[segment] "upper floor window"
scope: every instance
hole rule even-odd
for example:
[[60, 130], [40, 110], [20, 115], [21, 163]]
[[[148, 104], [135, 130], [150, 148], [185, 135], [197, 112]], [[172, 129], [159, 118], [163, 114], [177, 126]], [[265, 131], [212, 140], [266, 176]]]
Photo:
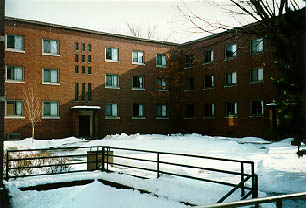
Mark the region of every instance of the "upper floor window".
[[82, 43], [82, 51], [85, 51], [85, 43]]
[[138, 118], [136, 117], [140, 118], [138, 117], [144, 117], [144, 109], [143, 104], [133, 104], [133, 115], [134, 119], [135, 117]]
[[225, 46], [225, 59], [231, 59], [236, 57], [237, 55], [237, 46], [236, 44], [232, 44], [232, 45]]
[[79, 55], [77, 54], [75, 54], [75, 62], [79, 62]]
[[15, 51], [19, 51], [23, 52], [24, 50], [24, 36], [20, 35], [8, 34], [6, 36], [6, 49]]
[[144, 89], [144, 77], [142, 76], [133, 76], [133, 81], [132, 79], [133, 83], [132, 88], [135, 89]]
[[59, 42], [60, 41], [56, 40], [43, 39], [43, 52], [44, 54], [59, 55]]
[[250, 115], [253, 116], [262, 116], [264, 113], [264, 104], [263, 100], [258, 101], [258, 100], [256, 101], [251, 101], [250, 104]]
[[81, 88], [82, 92], [81, 90], [81, 101], [85, 101], [85, 94], [86, 90], [85, 87], [85, 83], [82, 83], [81, 86], [82, 90]]
[[185, 55], [185, 68], [192, 67], [194, 64], [194, 56], [191, 54], [187, 55]]
[[92, 84], [90, 83], [88, 83], [88, 101], [92, 101]]
[[225, 86], [227, 86], [236, 85], [237, 83], [237, 73], [235, 72], [226, 72], [225, 75]]
[[75, 42], [75, 50], [79, 50], [79, 46], [78, 42]]
[[263, 38], [256, 38], [258, 39], [251, 40], [251, 54], [254, 54], [259, 53], [263, 51]]
[[230, 103], [225, 103], [226, 116], [228, 117], [229, 116], [237, 116], [237, 102], [228, 102]]
[[263, 80], [263, 68], [253, 68], [255, 69], [251, 69], [251, 75], [250, 79], [251, 83], [254, 82], [262, 82]]
[[210, 104], [204, 104], [204, 117], [214, 117], [214, 104], [212, 103], [208, 103]]
[[214, 49], [207, 49], [209, 50], [204, 50], [204, 58], [203, 63], [205, 64], [213, 62], [214, 55], [213, 50]]
[[157, 54], [156, 57], [156, 66], [161, 67], [166, 67], [166, 55], [162, 54]]
[[105, 48], [105, 60], [108, 61], [118, 62], [119, 58], [118, 60], [119, 49], [117, 48]]
[[92, 67], [88, 67], [88, 74], [92, 74]]
[[119, 113], [118, 112], [118, 104], [114, 103], [106, 103], [105, 109], [105, 113], [106, 117], [118, 117]]
[[88, 55], [88, 63], [91, 63], [92, 59], [92, 56], [90, 55]]
[[157, 83], [157, 90], [167, 90], [167, 80], [166, 79], [158, 78], [157, 77], [156, 83], [157, 81], [156, 85]]
[[79, 83], [75, 83], [75, 101], [79, 101]]
[[54, 84], [58, 84], [59, 82], [59, 70], [57, 69], [43, 69], [43, 83]]
[[113, 74], [106, 74], [106, 83], [105, 87], [108, 88], [119, 88], [119, 75]]
[[13, 66], [7, 65], [6, 70], [6, 81], [23, 82], [24, 80], [24, 67], [18, 66]]
[[206, 75], [204, 78], [204, 89], [210, 89], [214, 88], [214, 75]]
[[194, 78], [186, 78], [185, 89], [186, 90], [193, 90], [194, 88]]
[[43, 117], [59, 117], [59, 103], [56, 101], [44, 101], [43, 104]]
[[6, 103], [6, 116], [9, 117], [23, 117], [24, 115], [24, 101], [18, 100], [7, 100]]
[[81, 61], [84, 62], [85, 62], [85, 55], [82, 55], [81, 57]]
[[91, 44], [88, 44], [88, 52], [91, 52], [92, 48], [91, 49]]
[[142, 51], [132, 51], [132, 63], [135, 64], [144, 64], [144, 52]]
[[167, 106], [164, 104], [158, 104], [157, 107], [157, 117], [162, 118], [166, 118], [167, 116]]
[[77, 65], [75, 65], [75, 73], [79, 73], [79, 66]]
[[85, 74], [85, 66], [81, 66], [82, 75], [83, 74]]

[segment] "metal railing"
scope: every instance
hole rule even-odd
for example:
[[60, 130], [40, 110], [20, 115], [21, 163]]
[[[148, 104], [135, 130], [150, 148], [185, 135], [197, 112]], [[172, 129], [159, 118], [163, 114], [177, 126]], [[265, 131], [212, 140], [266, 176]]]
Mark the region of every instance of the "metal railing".
[[[94, 164], [94, 170], [108, 171], [129, 170], [135, 171], [136, 170], [141, 170], [141, 172], [152, 172], [157, 178], [162, 174], [182, 177], [195, 180], [214, 183], [232, 187], [230, 191], [218, 200], [217, 203], [221, 203], [239, 189], [241, 192], [241, 200], [245, 199], [249, 197], [258, 198], [258, 178], [255, 173], [253, 161], [244, 161], [204, 156], [200, 155], [176, 153], [163, 152], [125, 148], [106, 146], [96, 146], [92, 147], [67, 147], [43, 149], [8, 150], [6, 154], [6, 180], [13, 178], [40, 175], [48, 175], [88, 171], [88, 168], [80, 168], [79, 165]], [[190, 174], [183, 174], [176, 170], [179, 169], [184, 169], [202, 171], [213, 173], [224, 174], [229, 175], [231, 179], [236, 178], [231, 181], [220, 181], [215, 178], [200, 177], [199, 174], [194, 175]], [[225, 167], [230, 163], [235, 163], [239, 167], [240, 171], [229, 170], [225, 168], [205, 167], [191, 164], [191, 162], [196, 160], [201, 164], [209, 161], [218, 162], [225, 162]], [[28, 163], [31, 165], [25, 166], [26, 161], [37, 161], [47, 159], [60, 159], [66, 158], [65, 163], [59, 161], [55, 164], [46, 164], [32, 165], [35, 163]], [[30, 170], [34, 169], [39, 170], [33, 174], [13, 174], [25, 168]], [[35, 152], [43, 153], [48, 152], [53, 154], [48, 155], [29, 157], [24, 153]], [[94, 154], [95, 160], [88, 161], [88, 154]], [[79, 154], [73, 154], [75, 150], [88, 152]], [[41, 169], [51, 168], [51, 172], [42, 172]], [[23, 153], [26, 155], [22, 158], [15, 156], [19, 153]], [[182, 161], [188, 159], [189, 163], [177, 163], [178, 160]], [[55, 167], [55, 170], [59, 169], [60, 171], [52, 171], [52, 167]], [[146, 173], [141, 177], [146, 178]], [[69, 151], [69, 154], [63, 154]], [[174, 157], [175, 161], [171, 161]]]

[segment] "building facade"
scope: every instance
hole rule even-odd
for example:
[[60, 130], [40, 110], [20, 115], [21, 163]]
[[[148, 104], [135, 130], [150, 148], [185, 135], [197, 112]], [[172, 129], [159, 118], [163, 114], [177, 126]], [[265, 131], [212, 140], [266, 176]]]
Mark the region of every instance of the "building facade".
[[[26, 102], [24, 91], [34, 89], [41, 102], [32, 109], [41, 109], [41, 119], [35, 130], [36, 138], [42, 139], [53, 138], [62, 138], [70, 136], [101, 138], [107, 134], [124, 133], [160, 133], [195, 132], [211, 135], [238, 136], [253, 136], [268, 137], [269, 129], [275, 125], [275, 114], [272, 103], [278, 92], [269, 78], [276, 75], [268, 45], [262, 37], [236, 36], [232, 38], [229, 33], [223, 33], [183, 44], [149, 40], [121, 35], [115, 35], [78, 28], [74, 28], [40, 22], [6, 17], [5, 22], [5, 136], [9, 139], [30, 137], [32, 129], [25, 110]], [[169, 78], [164, 74], [177, 70], [183, 93], [177, 97], [172, 97]], [[182, 101], [178, 110], [173, 111], [173, 100]]]

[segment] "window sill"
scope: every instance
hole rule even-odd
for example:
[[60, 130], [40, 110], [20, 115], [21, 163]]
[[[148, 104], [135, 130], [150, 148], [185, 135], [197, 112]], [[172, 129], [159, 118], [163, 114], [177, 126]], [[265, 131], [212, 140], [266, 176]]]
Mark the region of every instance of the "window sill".
[[184, 69], [190, 69], [194, 67], [195, 66], [187, 66], [189, 67], [184, 67]]
[[262, 114], [258, 114], [260, 115], [250, 115], [249, 118], [263, 118], [265, 116]]
[[184, 120], [192, 120], [197, 118], [194, 117], [188, 117], [184, 118]]
[[236, 84], [232, 84], [234, 85], [225, 85], [224, 88], [228, 88], [235, 87], [238, 85]]
[[137, 62], [132, 62], [133, 65], [143, 65], [144, 66], [146, 64]]
[[20, 50], [11, 48], [6, 48], [5, 51], [13, 52], [20, 53], [25, 53], [25, 51], [24, 50]]
[[156, 120], [168, 120], [170, 118], [166, 117], [156, 117]]
[[132, 88], [133, 91], [145, 91], [145, 89], [143, 88]]
[[25, 119], [25, 117], [23, 116], [5, 116], [4, 119]]
[[106, 89], [116, 89], [117, 90], [121, 88], [119, 87], [115, 87], [109, 86], [105, 86]]
[[112, 120], [118, 120], [121, 118], [117, 116], [105, 116], [105, 119]]
[[207, 65], [213, 63], [213, 61], [209, 62], [206, 62], [201, 65]]
[[145, 120], [147, 118], [143, 117], [132, 117], [133, 120]]
[[212, 88], [204, 88], [201, 90], [206, 91], [214, 90], [214, 87], [210, 87]]
[[213, 116], [203, 116], [203, 119], [215, 119], [215, 117]]
[[226, 119], [234, 118], [238, 118], [238, 116], [236, 115], [230, 115], [228, 116], [223, 117]]
[[160, 65], [156, 65], [156, 67], [161, 68], [166, 68], [166, 66]]
[[238, 56], [233, 56], [235, 57], [228, 57], [223, 60], [225, 61], [229, 61], [234, 59]]
[[259, 51], [257, 52], [250, 52], [250, 55], [256, 55], [264, 53], [262, 52], [264, 51]]
[[16, 83], [21, 84], [26, 83], [23, 81], [18, 81], [10, 80], [6, 80], [5, 83], [15, 83], [18, 84]]
[[44, 53], [41, 54], [44, 56], [53, 56], [60, 57], [60, 55], [58, 54]]
[[44, 82], [41, 84], [46, 85], [52, 85], [59, 86], [61, 84], [59, 83], [52, 83]]
[[165, 92], [169, 90], [166, 89], [156, 89], [156, 91]]
[[59, 120], [61, 118], [59, 117], [55, 117], [57, 116], [51, 117], [52, 116], [48, 117], [42, 117], [42, 119], [49, 120]]
[[255, 84], [263, 83], [265, 82], [260, 80], [258, 81], [249, 82], [250, 85]]
[[113, 60], [105, 59], [105, 62], [115, 63], [119, 63], [119, 61], [115, 60]]

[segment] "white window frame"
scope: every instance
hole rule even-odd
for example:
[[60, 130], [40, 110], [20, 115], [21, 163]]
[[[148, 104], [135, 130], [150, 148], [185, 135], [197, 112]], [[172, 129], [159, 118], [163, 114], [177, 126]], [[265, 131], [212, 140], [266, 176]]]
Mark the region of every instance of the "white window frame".
[[[264, 115], [264, 101], [262, 100], [251, 100], [250, 103], [250, 116], [248, 117], [263, 117]], [[260, 102], [261, 108], [261, 112], [256, 114], [253, 114], [252, 110], [253, 104], [253, 102]]]
[[[144, 76], [143, 76], [136, 75], [132, 76], [132, 90], [145, 90], [144, 81]], [[134, 87], [134, 77], [141, 78], [142, 78], [142, 87]]]
[[[224, 82], [225, 86], [223, 87], [228, 87], [237, 86], [237, 72], [226, 72], [225, 75], [225, 84]], [[228, 74], [230, 77], [231, 75], [231, 83], [227, 83]]]
[[[60, 56], [60, 41], [58, 40], [56, 40], [44, 38], [42, 40], [42, 55], [47, 55], [56, 56]], [[51, 52], [50, 50], [50, 53], [46, 52], [44, 52], [44, 41], [50, 41], [50, 45], [51, 45], [51, 41], [56, 41], [57, 43], [57, 52], [56, 54]], [[50, 49], [51, 51], [51, 48]]]
[[[209, 90], [214, 89], [215, 84], [214, 81], [214, 75], [212, 74], [207, 74], [209, 75], [205, 75], [204, 78], [204, 83], [203, 90]], [[208, 77], [212, 78], [212, 86], [206, 87], [206, 77]]]
[[[166, 104], [157, 104], [156, 107], [156, 119], [168, 119], [168, 115], [167, 106]], [[158, 112], [160, 108], [160, 115], [158, 115]]]
[[[166, 68], [167, 61], [166, 60], [166, 55], [164, 54], [156, 54], [156, 67]], [[161, 64], [158, 63], [158, 57], [161, 56]]]
[[[107, 47], [105, 49], [105, 62], [119, 62], [119, 48], [115, 48]], [[111, 49], [111, 59], [107, 59], [107, 49]], [[114, 59], [113, 55], [116, 54], [115, 51], [117, 51], [117, 55], [117, 59]]]
[[[232, 43], [234, 44], [226, 45], [224, 48], [224, 52], [225, 60], [229, 60], [233, 59], [237, 57], [237, 45], [236, 43]], [[226, 52], [228, 47], [231, 47], [231, 52], [233, 52], [233, 55], [229, 57], [227, 56]], [[233, 45], [235, 49], [232, 49]]]
[[[23, 119], [25, 118], [24, 113], [24, 101], [22, 100], [17, 100], [11, 99], [13, 100], [6, 100], [5, 103], [5, 118], [8, 119]], [[19, 110], [21, 110], [21, 114], [20, 115], [16, 114], [18, 115], [7, 115], [7, 102], [15, 102], [14, 107], [15, 109], [15, 105], [18, 103], [16, 102], [21, 103], [21, 107], [23, 107]]]
[[[203, 55], [203, 64], [209, 64], [213, 62], [214, 60], [214, 51], [211, 47], [210, 49], [204, 50]], [[205, 56], [207, 52], [210, 52], [210, 61], [208, 62], [205, 61]]]
[[[8, 83], [25, 83], [24, 78], [24, 68], [23, 66], [7, 65], [6, 66], [6, 77], [5, 82]], [[23, 69], [22, 70], [22, 80], [14, 79], [8, 79], [8, 67], [14, 67], [14, 71], [16, 70], [15, 69], [15, 67]], [[14, 77], [15, 76], [15, 72], [14, 73]]]
[[[237, 102], [226, 102], [225, 105], [225, 118], [229, 118], [232, 117], [236, 118], [238, 115], [238, 106]], [[234, 104], [234, 112], [232, 114], [228, 114], [227, 105], [228, 104]]]
[[[250, 71], [250, 83], [260, 83], [264, 82], [264, 71], [263, 67], [259, 67], [255, 68], [252, 68]], [[253, 70], [256, 70], [257, 74], [257, 80], [252, 80], [253, 76], [252, 78], [253, 74]]]
[[[145, 62], [144, 51], [140, 51], [134, 50], [132, 52], [132, 64], [141, 65], [145, 65]], [[137, 62], [134, 62], [134, 56], [135, 52], [137, 55]], [[143, 59], [141, 63], [139, 60], [140, 56], [138, 55], [141, 54], [142, 54]]]
[[[8, 51], [14, 52], [25, 53], [24, 40], [24, 35], [9, 34], [5, 34], [5, 50]], [[10, 48], [7, 47], [8, 43], [7, 38], [8, 35], [10, 35], [14, 36], [14, 41], [16, 37], [22, 37], [23, 39], [23, 49], [21, 50], [22, 49]]]
[[[60, 70], [58, 69], [53, 69], [43, 68], [42, 71], [42, 84], [55, 85], [60, 85], [60, 79], [59, 74], [60, 76]], [[44, 80], [45, 76], [44, 78], [45, 74], [45, 70], [56, 71], [57, 73], [56, 72], [57, 76], [57, 82], [52, 82], [52, 72], [50, 72], [50, 82]]]
[[[60, 119], [59, 105], [59, 101], [43, 101], [42, 104], [42, 119]], [[45, 115], [45, 109], [44, 105], [47, 103], [50, 103], [50, 115]], [[54, 107], [54, 104], [56, 104], [56, 110], [57, 114], [56, 115], [52, 115], [51, 110], [52, 112], [52, 103]]]
[[[264, 45], [264, 41], [262, 37], [261, 37], [254, 39], [250, 40], [250, 54], [257, 54], [263, 52]], [[254, 46], [253, 43], [256, 42], [256, 48], [252, 47]], [[256, 50], [253, 50], [254, 49]]]
[[[105, 119], [120, 119], [119, 114], [119, 105], [116, 103], [106, 103], [105, 106]], [[111, 115], [107, 115], [107, 107], [108, 109], [107, 105], [111, 105]]]
[[[105, 88], [114, 89], [120, 89], [119, 80], [119, 74], [105, 74]], [[108, 85], [107, 82], [107, 77], [110, 76], [111, 76], [112, 80], [113, 83], [114, 79], [112, 78], [117, 77], [117, 85]]]
[[[157, 85], [156, 90], [159, 91], [167, 91], [168, 90], [167, 87], [167, 79], [161, 78], [157, 78], [156, 81], [156, 87]], [[160, 81], [161, 84], [159, 86], [159, 79]]]
[[[132, 119], [145, 119], [144, 112], [144, 106], [145, 105], [136, 103], [132, 105]], [[138, 116], [134, 116], [134, 105], [138, 105]]]

